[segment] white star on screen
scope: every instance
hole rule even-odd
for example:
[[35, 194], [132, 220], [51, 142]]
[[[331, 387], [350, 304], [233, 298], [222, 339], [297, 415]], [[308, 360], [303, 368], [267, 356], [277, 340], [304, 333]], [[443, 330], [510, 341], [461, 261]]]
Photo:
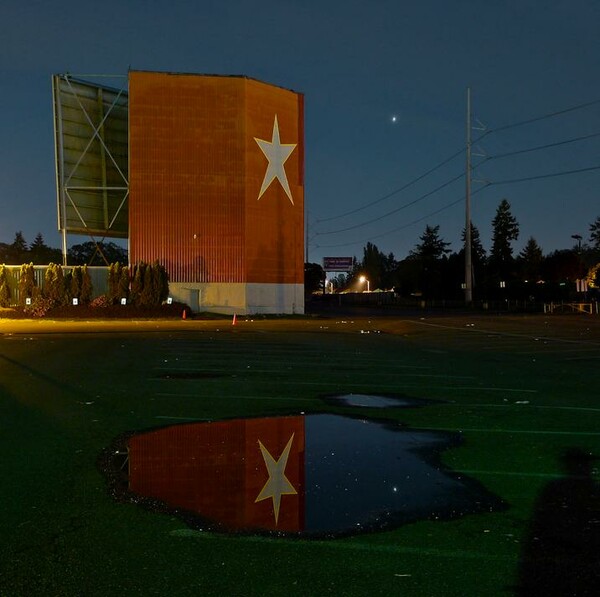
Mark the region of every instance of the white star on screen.
[[260, 198], [275, 179], [279, 180], [291, 203], [294, 204], [285, 169], [284, 164], [295, 148], [297, 144], [281, 144], [277, 116], [275, 115], [271, 141], [262, 140], [255, 137], [254, 139], [267, 159], [268, 163], [264, 178], [258, 198]]

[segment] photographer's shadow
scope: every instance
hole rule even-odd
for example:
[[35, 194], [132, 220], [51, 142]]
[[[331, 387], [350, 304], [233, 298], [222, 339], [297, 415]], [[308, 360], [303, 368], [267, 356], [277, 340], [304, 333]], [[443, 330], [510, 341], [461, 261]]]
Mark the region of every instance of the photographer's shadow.
[[549, 483], [538, 497], [528, 535], [523, 550], [520, 564], [518, 585], [515, 595], [526, 596], [580, 596], [600, 594], [600, 487], [592, 477], [592, 463], [598, 459], [589, 453], [577, 448], [570, 448], [564, 453], [563, 460], [565, 476]]

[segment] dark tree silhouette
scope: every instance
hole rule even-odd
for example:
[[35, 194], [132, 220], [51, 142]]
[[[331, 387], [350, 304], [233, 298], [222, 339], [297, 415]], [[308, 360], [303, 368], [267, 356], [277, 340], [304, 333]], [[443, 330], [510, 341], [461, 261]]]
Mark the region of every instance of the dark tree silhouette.
[[542, 273], [543, 252], [536, 240], [531, 236], [523, 249], [519, 254], [517, 260], [521, 274], [525, 280], [534, 281], [541, 279]]
[[515, 217], [512, 215], [509, 202], [504, 198], [500, 203], [497, 209], [496, 214], [492, 222], [493, 230], [492, 245], [489, 262], [492, 273], [496, 275], [500, 278], [506, 278], [510, 273], [514, 263], [512, 247], [511, 242], [517, 240], [519, 235], [519, 226]]

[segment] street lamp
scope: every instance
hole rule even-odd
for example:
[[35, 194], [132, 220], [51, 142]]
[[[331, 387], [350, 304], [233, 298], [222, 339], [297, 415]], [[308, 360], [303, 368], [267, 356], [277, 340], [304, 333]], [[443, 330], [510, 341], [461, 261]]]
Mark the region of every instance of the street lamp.
[[366, 281], [367, 287], [367, 292], [370, 292], [370, 283], [368, 279], [363, 275], [359, 278], [360, 283], [364, 284]]

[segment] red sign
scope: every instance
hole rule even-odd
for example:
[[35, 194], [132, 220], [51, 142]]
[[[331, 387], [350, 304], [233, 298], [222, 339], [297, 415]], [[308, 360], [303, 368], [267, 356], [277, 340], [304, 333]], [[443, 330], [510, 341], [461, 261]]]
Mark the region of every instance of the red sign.
[[328, 271], [341, 272], [345, 271], [348, 272], [352, 271], [353, 265], [353, 257], [323, 257], [323, 267], [324, 271]]

